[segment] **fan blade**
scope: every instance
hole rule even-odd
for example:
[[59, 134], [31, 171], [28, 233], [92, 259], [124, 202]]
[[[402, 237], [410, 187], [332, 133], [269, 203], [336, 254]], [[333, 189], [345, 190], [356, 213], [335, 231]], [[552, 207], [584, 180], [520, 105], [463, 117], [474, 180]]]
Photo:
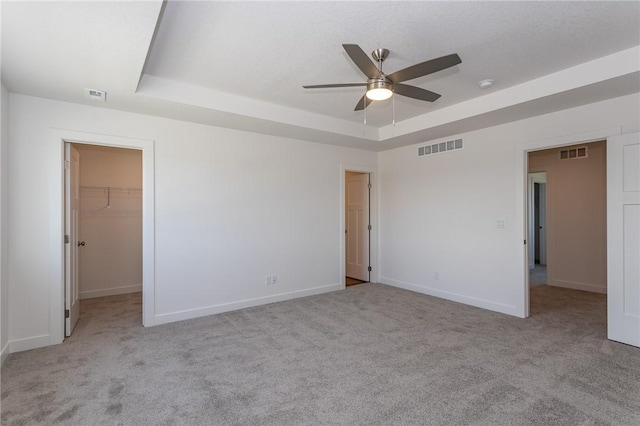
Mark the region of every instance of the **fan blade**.
[[413, 79], [433, 73], [443, 70], [461, 63], [460, 57], [456, 54], [449, 55], [426, 61], [395, 72], [387, 76], [393, 83], [397, 83]]
[[404, 96], [420, 100], [426, 101], [433, 102], [438, 99], [442, 95], [417, 87], [399, 83], [393, 85], [394, 93]]
[[355, 44], [342, 44], [343, 47], [351, 59], [365, 75], [369, 78], [380, 78], [380, 73], [375, 64], [369, 58], [359, 46]]
[[354, 111], [358, 111], [363, 110], [373, 102], [375, 102], [366, 98], [366, 92], [359, 101], [356, 106], [354, 110]]
[[367, 86], [367, 83], [346, 83], [342, 84], [334, 84], [312, 85], [306, 85], [302, 87], [306, 89], [323, 88], [329, 88], [348, 87]]

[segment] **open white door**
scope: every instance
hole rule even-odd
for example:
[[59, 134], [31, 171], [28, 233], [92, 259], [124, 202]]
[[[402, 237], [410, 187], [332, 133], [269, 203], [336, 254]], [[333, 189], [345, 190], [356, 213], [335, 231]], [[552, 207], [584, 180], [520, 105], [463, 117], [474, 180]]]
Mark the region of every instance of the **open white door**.
[[78, 152], [70, 143], [66, 143], [65, 146], [65, 319], [65, 336], [70, 336], [77, 323], [79, 316], [78, 254], [78, 249], [81, 243], [78, 239], [79, 213], [79, 178], [80, 156]]
[[345, 181], [346, 193], [346, 276], [364, 281], [369, 281], [369, 190], [369, 174], [366, 173], [354, 174], [347, 173]]
[[607, 140], [607, 260], [608, 339], [640, 347], [640, 133], [612, 137]]

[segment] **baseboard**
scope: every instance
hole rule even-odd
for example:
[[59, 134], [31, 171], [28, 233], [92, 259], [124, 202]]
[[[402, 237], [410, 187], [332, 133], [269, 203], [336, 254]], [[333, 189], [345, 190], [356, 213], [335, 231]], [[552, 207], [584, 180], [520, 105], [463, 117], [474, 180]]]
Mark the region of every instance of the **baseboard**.
[[51, 345], [49, 335], [42, 335], [33, 337], [13, 340], [8, 343], [10, 353], [19, 352], [34, 349]]
[[547, 285], [550, 286], [559, 287], [577, 290], [592, 292], [603, 294], [607, 294], [607, 290], [606, 286], [599, 286], [595, 285], [576, 282], [567, 281], [563, 280], [554, 280], [548, 279]]
[[142, 284], [137, 284], [139, 285], [123, 286], [97, 290], [83, 291], [80, 292], [80, 299], [87, 299], [101, 297], [110, 296], [129, 293], [142, 292]]
[[379, 280], [380, 283], [436, 297], [480, 308], [518, 317], [524, 317], [523, 313], [519, 310], [517, 306], [502, 304], [487, 300], [467, 296], [455, 293], [443, 291], [438, 289], [416, 285], [382, 277]]
[[0, 358], [0, 366], [2, 366], [7, 358], [10, 352], [10, 342], [7, 342], [5, 346], [2, 348]]
[[344, 286], [340, 283], [324, 286], [273, 295], [251, 299], [194, 309], [156, 315], [154, 319], [154, 325], [159, 325], [173, 322], [201, 317], [226, 312], [257, 306], [278, 302], [331, 292], [344, 289]]

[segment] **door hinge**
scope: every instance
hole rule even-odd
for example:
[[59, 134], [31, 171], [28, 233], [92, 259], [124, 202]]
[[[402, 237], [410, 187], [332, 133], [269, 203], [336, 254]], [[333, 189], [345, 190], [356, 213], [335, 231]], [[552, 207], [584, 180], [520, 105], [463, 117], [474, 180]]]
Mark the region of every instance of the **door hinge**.
[[524, 241], [524, 245], [528, 244], [526, 242], [526, 238]]
[[70, 317], [70, 311], [67, 309], [65, 309], [65, 319]]
[[372, 267], [370, 266], [369, 265], [367, 269], [370, 273], [372, 271]]
[[372, 188], [372, 184], [370, 183], [368, 183], [368, 189], [371, 190]]
[[64, 163], [64, 169], [67, 170], [68, 170], [70, 166], [70, 162], [69, 160], [65, 160]]
[[64, 235], [64, 242], [65, 244], [69, 244], [70, 242], [70, 236], [68, 235]]
[[368, 225], [368, 230], [371, 231], [372, 230], [372, 226], [370, 225]]

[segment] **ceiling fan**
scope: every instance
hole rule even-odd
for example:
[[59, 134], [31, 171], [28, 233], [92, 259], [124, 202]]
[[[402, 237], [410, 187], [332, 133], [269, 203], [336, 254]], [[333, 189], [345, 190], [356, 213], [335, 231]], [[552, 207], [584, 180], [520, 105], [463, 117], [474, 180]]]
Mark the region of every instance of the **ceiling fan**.
[[371, 103], [366, 100], [374, 101], [385, 100], [395, 94], [430, 102], [437, 100], [441, 95], [418, 87], [402, 84], [402, 82], [420, 77], [443, 70], [461, 63], [460, 57], [456, 54], [452, 54], [429, 60], [400, 70], [387, 75], [382, 72], [382, 63], [388, 56], [390, 50], [382, 48], [374, 50], [371, 55], [377, 64], [370, 60], [361, 48], [355, 44], [342, 44], [344, 49], [352, 60], [365, 75], [368, 79], [366, 83], [353, 83], [310, 85], [302, 86], [307, 89], [366, 86], [367, 90], [355, 107], [354, 111], [363, 110]]

